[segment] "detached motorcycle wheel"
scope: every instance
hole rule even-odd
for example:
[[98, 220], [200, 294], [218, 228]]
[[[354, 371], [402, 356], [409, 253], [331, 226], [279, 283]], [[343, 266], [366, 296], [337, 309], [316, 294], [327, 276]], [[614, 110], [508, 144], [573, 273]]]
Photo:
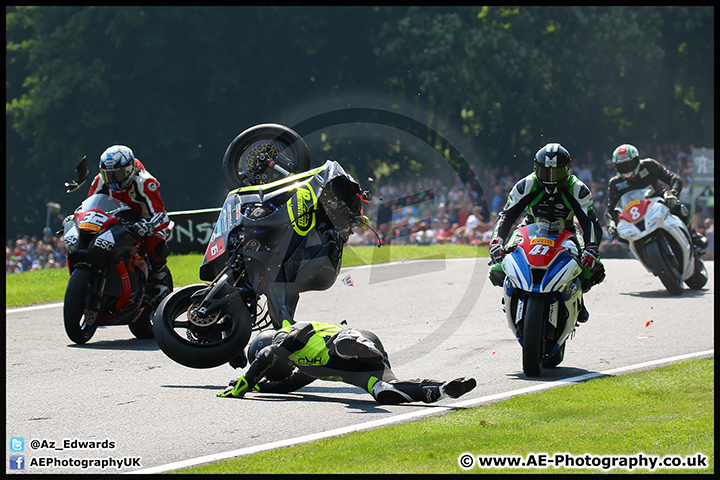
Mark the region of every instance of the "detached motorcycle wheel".
[[90, 326], [85, 319], [85, 309], [90, 295], [93, 271], [83, 268], [77, 268], [73, 272], [69, 280], [64, 299], [64, 304], [63, 309], [65, 330], [70, 339], [77, 344], [84, 344], [91, 339], [97, 328], [97, 320]]
[[546, 304], [546, 299], [542, 297], [528, 296], [526, 300], [525, 311], [525, 317], [523, 323], [523, 332], [522, 345], [523, 353], [522, 357], [524, 373], [529, 377], [540, 376], [543, 366], [542, 362], [544, 355], [544, 347], [543, 324], [545, 318]]
[[255, 185], [269, 183], [280, 179], [284, 176], [269, 166], [253, 171], [259, 164], [263, 164], [269, 160], [275, 161], [278, 165], [292, 174], [308, 170], [310, 166], [310, 154], [307, 145], [300, 135], [289, 128], [278, 124], [268, 123], [254, 126], [244, 131], [233, 140], [227, 148], [223, 159], [222, 168], [224, 180], [228, 189], [233, 190], [240, 187], [246, 186], [246, 182]]
[[683, 282], [681, 274], [677, 266], [677, 259], [666, 254], [658, 241], [654, 241], [646, 245], [645, 250], [648, 260], [655, 275], [659, 277], [661, 281], [670, 294], [675, 296], [683, 294], [684, 289]]
[[192, 324], [188, 318], [188, 310], [192, 307], [191, 296], [198, 291], [207, 288], [207, 284], [197, 284], [187, 286], [175, 291], [163, 300], [157, 309], [152, 319], [155, 338], [162, 351], [174, 361], [190, 368], [213, 368], [228, 362], [243, 351], [248, 342], [251, 332], [252, 320], [247, 310], [235, 312], [230, 306], [224, 307], [219, 320], [212, 325], [201, 327]]

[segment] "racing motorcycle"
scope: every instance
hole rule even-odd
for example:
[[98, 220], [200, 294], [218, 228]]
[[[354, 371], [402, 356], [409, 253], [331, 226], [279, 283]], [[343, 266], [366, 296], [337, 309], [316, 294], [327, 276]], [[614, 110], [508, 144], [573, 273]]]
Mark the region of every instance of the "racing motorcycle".
[[[85, 199], [71, 217], [64, 222], [63, 238], [68, 248], [67, 261], [70, 275], [64, 299], [64, 325], [68, 337], [77, 344], [83, 344], [91, 339], [99, 326], [127, 325], [136, 338], [151, 339], [153, 335], [150, 317], [160, 299], [148, 292], [149, 268], [147, 264], [144, 239], [132, 231], [131, 226], [138, 219], [129, 206], [110, 196], [98, 193]], [[76, 169], [78, 180], [66, 184], [69, 193], [83, 185], [88, 173], [87, 162], [85, 156]], [[169, 269], [164, 281], [169, 293], [173, 288], [172, 276]], [[168, 238], [174, 223], [162, 232]]]
[[337, 162], [328, 160], [322, 167], [309, 169], [309, 151], [303, 139], [293, 130], [279, 124], [265, 124], [244, 131], [229, 146], [223, 160], [223, 172], [226, 183], [230, 188], [210, 239], [200, 267], [200, 279], [209, 283], [194, 284], [178, 289], [161, 302], [153, 318], [153, 327], [157, 343], [165, 354], [178, 363], [191, 368], [210, 368], [228, 363], [235, 368], [247, 365], [244, 351], [252, 332], [271, 326], [277, 329], [288, 323], [295, 323], [294, 315], [301, 291], [326, 290], [333, 285], [340, 271], [343, 248], [354, 226], [362, 225], [367, 219], [362, 214], [362, 204], [372, 198]]
[[697, 290], [702, 289], [708, 281], [707, 271], [702, 260], [694, 249], [690, 233], [682, 220], [671, 213], [669, 208], [665, 205], [663, 197], [653, 196], [653, 188], [647, 188], [628, 191], [620, 199], [616, 207], [619, 214], [617, 229], [618, 236], [627, 244], [633, 254], [649, 272], [658, 277], [671, 295], [681, 295], [684, 290], [683, 281], [690, 289]]
[[508, 326], [515, 335], [522, 347], [522, 361], [524, 374], [531, 377], [540, 375], [544, 367], [553, 368], [560, 364], [564, 358], [566, 342], [574, 333], [582, 300], [581, 277], [583, 270], [578, 256], [579, 251], [572, 234], [556, 223], [538, 222], [520, 227], [505, 251], [502, 265], [505, 275], [503, 286], [503, 308], [506, 314]]

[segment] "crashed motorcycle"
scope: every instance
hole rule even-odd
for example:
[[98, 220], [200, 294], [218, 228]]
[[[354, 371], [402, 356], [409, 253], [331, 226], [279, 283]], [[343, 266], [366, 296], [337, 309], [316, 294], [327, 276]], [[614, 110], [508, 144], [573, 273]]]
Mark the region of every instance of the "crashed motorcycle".
[[210, 368], [228, 363], [235, 368], [247, 365], [244, 349], [253, 331], [295, 323], [294, 316], [300, 292], [329, 289], [334, 283], [340, 271], [343, 248], [353, 228], [366, 222], [361, 206], [372, 197], [336, 162], [328, 160], [322, 167], [301, 171], [309, 162], [309, 152], [302, 138], [287, 127], [271, 124], [245, 131], [228, 147], [223, 163], [226, 184], [238, 187], [228, 192], [200, 267], [200, 279], [211, 283], [194, 284], [178, 289], [161, 302], [153, 318], [153, 327], [157, 343], [165, 354], [178, 363], [191, 368]]
[[[122, 202], [105, 194], [94, 194], [84, 200], [71, 217], [65, 220], [62, 235], [68, 249], [67, 261], [70, 275], [64, 299], [63, 314], [66, 333], [74, 343], [83, 344], [90, 340], [99, 326], [126, 325], [137, 338], [153, 339], [151, 316], [160, 299], [148, 292], [149, 267], [147, 263], [144, 239], [132, 231], [131, 227], [138, 219], [129, 206]], [[69, 193], [79, 188], [87, 177], [87, 162], [84, 157], [76, 169], [78, 180], [67, 184]], [[172, 276], [169, 269], [164, 281], [168, 293], [173, 289]], [[162, 232], [168, 238], [172, 228], [172, 224]]]
[[554, 368], [564, 360], [566, 341], [574, 334], [582, 300], [582, 290], [581, 285], [583, 270], [578, 256], [579, 250], [572, 233], [555, 223], [539, 222], [519, 227], [506, 249], [502, 262], [502, 269], [505, 274], [503, 285], [503, 306], [509, 327], [522, 347], [522, 358], [523, 372], [530, 377], [539, 376], [544, 368]]
[[691, 235], [683, 221], [671, 213], [669, 208], [665, 205], [663, 197], [653, 196], [652, 187], [628, 191], [620, 199], [616, 207], [619, 217], [617, 224], [617, 233], [633, 254], [649, 272], [658, 277], [667, 290], [672, 295], [681, 295], [684, 290], [683, 282], [692, 290], [702, 289], [708, 281], [708, 277], [705, 265], [693, 246]]

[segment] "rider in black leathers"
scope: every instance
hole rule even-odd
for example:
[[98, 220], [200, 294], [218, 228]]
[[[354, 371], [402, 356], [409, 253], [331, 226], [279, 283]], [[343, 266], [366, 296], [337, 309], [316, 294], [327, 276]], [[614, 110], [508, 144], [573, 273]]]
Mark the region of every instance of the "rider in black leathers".
[[[605, 216], [608, 234], [614, 239], [619, 239], [617, 231], [617, 225], [619, 214], [615, 209], [617, 203], [626, 192], [651, 186], [654, 191], [652, 195], [664, 197], [664, 202], [672, 214], [678, 216], [686, 225], [691, 235], [693, 245], [700, 256], [707, 247], [707, 239], [693, 229], [688, 208], [677, 200], [683, 185], [679, 175], [672, 172], [652, 158], [640, 159], [637, 148], [629, 144], [623, 144], [616, 148], [612, 155], [612, 161], [618, 173], [609, 180], [607, 206]], [[666, 191], [663, 187], [662, 182], [669, 186], [670, 190]]]
[[388, 356], [377, 336], [370, 331], [347, 328], [320, 322], [300, 322], [292, 325], [288, 323], [278, 331], [266, 330], [257, 335], [248, 349], [248, 356], [251, 363], [246, 374], [231, 382], [229, 387], [217, 396], [243, 398], [248, 391], [271, 393], [290, 393], [318, 379], [341, 381], [362, 388], [372, 395], [379, 404], [395, 404], [413, 402], [433, 403], [447, 396], [457, 398], [473, 389], [477, 382], [472, 378], [464, 377], [446, 382], [427, 379], [399, 381], [390, 368]]

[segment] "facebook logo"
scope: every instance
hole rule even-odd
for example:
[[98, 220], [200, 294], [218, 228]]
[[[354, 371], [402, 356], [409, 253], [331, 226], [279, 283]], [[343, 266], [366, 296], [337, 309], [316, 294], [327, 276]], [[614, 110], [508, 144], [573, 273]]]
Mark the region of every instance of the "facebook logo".
[[11, 455], [10, 458], [10, 469], [13, 470], [24, 470], [24, 455]]
[[24, 450], [24, 437], [11, 437], [10, 442], [10, 450], [14, 452], [23, 452]]

